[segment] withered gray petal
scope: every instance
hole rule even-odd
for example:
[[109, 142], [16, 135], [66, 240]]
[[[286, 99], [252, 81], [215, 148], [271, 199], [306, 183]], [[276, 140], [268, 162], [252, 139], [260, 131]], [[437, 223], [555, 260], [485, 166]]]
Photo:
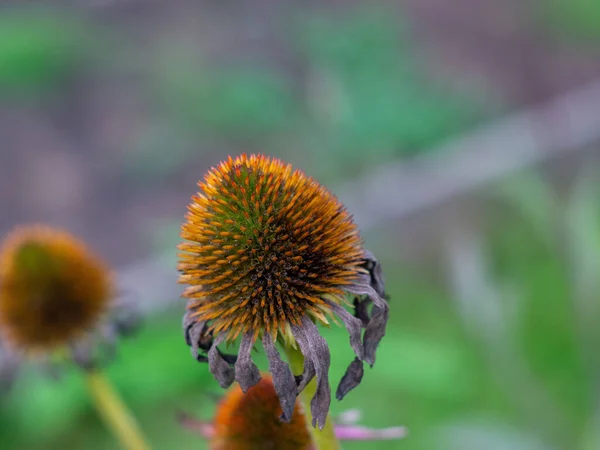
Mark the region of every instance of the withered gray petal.
[[310, 359], [313, 363], [317, 378], [317, 390], [311, 401], [311, 413], [313, 417], [312, 423], [313, 427], [318, 427], [322, 430], [325, 424], [331, 401], [331, 395], [328, 377], [328, 373], [330, 364], [330, 354], [328, 346], [325, 340], [320, 334], [317, 327], [309, 318], [305, 316], [301, 326], [292, 325], [292, 332], [305, 358]]
[[341, 400], [353, 389], [359, 385], [362, 379], [364, 374], [364, 370], [363, 363], [359, 358], [355, 358], [348, 367], [346, 372], [342, 378], [338, 386], [336, 393], [336, 399]]
[[239, 352], [235, 366], [235, 379], [239, 384], [243, 392], [246, 393], [249, 388], [257, 384], [261, 378], [260, 372], [258, 368], [251, 359], [251, 351], [254, 344], [254, 335], [252, 332], [248, 332], [243, 335], [240, 345]]
[[[207, 322], [198, 321], [193, 317], [191, 312], [187, 311], [183, 317], [183, 330], [187, 345], [190, 346], [190, 351], [193, 357], [198, 361], [204, 363], [209, 361], [206, 354], [212, 345], [212, 335], [207, 331]], [[225, 359], [228, 364], [234, 364], [236, 356], [223, 354], [220, 350], [217, 350], [221, 356]]]
[[221, 355], [216, 347], [219, 345], [225, 340], [226, 336], [225, 334], [219, 334], [214, 341], [212, 346], [208, 352], [209, 369], [222, 388], [228, 388], [233, 383], [235, 376], [234, 370]]
[[271, 373], [275, 390], [278, 396], [282, 410], [281, 420], [288, 423], [291, 421], [298, 391], [295, 378], [288, 364], [282, 360], [276, 347], [269, 333], [264, 333], [262, 341], [269, 361], [269, 372]]
[[385, 298], [385, 282], [381, 265], [375, 257], [371, 251], [364, 249], [364, 256], [365, 254], [364, 260], [363, 267], [369, 271], [370, 279], [369, 283], [371, 287], [375, 290], [380, 297]]
[[385, 331], [389, 315], [389, 307], [386, 301], [378, 295], [376, 291], [371, 286], [364, 284], [357, 284], [346, 288], [347, 291], [359, 296], [366, 295], [373, 302], [374, 306], [371, 318], [366, 328], [363, 338], [364, 349], [365, 355], [364, 360], [372, 366], [375, 361], [375, 354], [379, 343], [385, 334]]
[[370, 319], [368, 309], [370, 302], [361, 300], [359, 297], [355, 297], [354, 300], [355, 317], [361, 320], [363, 327], [366, 328]]
[[304, 332], [298, 326], [292, 326], [292, 333], [304, 357], [303, 368], [303, 373], [299, 377], [295, 377], [299, 380], [298, 387], [298, 393], [301, 393], [315, 376], [316, 372], [315, 366], [312, 358], [304, 351], [310, 347], [310, 343]]
[[225, 353], [220, 350], [218, 350], [221, 356], [227, 363], [231, 365], [235, 365], [237, 361], [238, 356], [234, 354], [231, 354]]
[[191, 311], [187, 310], [183, 316], [182, 324], [182, 328], [184, 333], [184, 337], [188, 346], [191, 346], [192, 344], [190, 333], [192, 327], [197, 321], [192, 315]]
[[[204, 322], [195, 322], [188, 327], [188, 331], [186, 339], [189, 343], [190, 347], [190, 351], [193, 357], [200, 361], [201, 361], [199, 353], [200, 348], [200, 344], [203, 338], [203, 334], [205, 333], [206, 325]], [[208, 349], [202, 348], [203, 353]]]
[[343, 306], [332, 301], [326, 300], [326, 302], [344, 323], [347, 330], [350, 336], [350, 343], [357, 357], [361, 360], [364, 358], [364, 351], [363, 344], [361, 340], [362, 324], [361, 320], [355, 317], [346, 310]]
[[204, 322], [199, 322], [192, 316], [192, 312], [186, 309], [182, 322], [182, 326], [186, 343], [190, 347], [190, 351], [195, 359], [198, 354], [200, 337], [202, 333], [204, 328]]

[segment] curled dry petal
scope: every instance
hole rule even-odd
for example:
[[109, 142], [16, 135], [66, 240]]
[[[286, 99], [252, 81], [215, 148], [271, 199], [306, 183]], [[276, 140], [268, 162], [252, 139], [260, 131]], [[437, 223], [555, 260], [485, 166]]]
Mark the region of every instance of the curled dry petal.
[[241, 342], [239, 352], [235, 366], [235, 379], [239, 384], [244, 393], [246, 393], [248, 389], [255, 385], [262, 379], [258, 368], [251, 359], [251, 352], [254, 342], [254, 333], [248, 332], [244, 334]]
[[359, 358], [355, 358], [349, 366], [346, 372], [342, 378], [338, 386], [336, 393], [336, 399], [341, 400], [353, 389], [359, 385], [362, 380], [364, 374], [364, 370], [363, 363]]
[[272, 376], [274, 386], [280, 402], [282, 410], [281, 420], [287, 423], [291, 421], [297, 396], [297, 388], [295, 378], [289, 366], [282, 360], [276, 347], [269, 333], [263, 334], [263, 343], [269, 362], [269, 370]]
[[221, 355], [217, 348], [226, 338], [225, 334], [218, 335], [208, 353], [209, 369], [222, 388], [227, 388], [234, 382], [234, 370]]
[[[317, 327], [309, 318], [305, 317], [300, 327], [296, 325], [292, 326], [292, 332], [305, 358], [311, 360], [314, 366], [317, 378], [317, 390], [311, 402], [312, 425], [322, 430], [325, 425], [326, 418], [328, 413], [331, 400], [331, 396], [328, 375], [330, 363], [330, 354], [328, 346], [324, 338], [320, 335]], [[310, 380], [302, 380], [307, 384]]]
[[370, 286], [374, 288], [377, 293], [380, 297], [385, 298], [385, 282], [381, 265], [370, 250], [365, 250], [364, 253], [365, 254], [363, 267], [369, 272], [370, 278], [369, 282]]
[[375, 354], [379, 343], [385, 334], [389, 313], [389, 307], [386, 301], [378, 295], [378, 293], [369, 285], [363, 283], [348, 287], [348, 291], [356, 295], [363, 296], [367, 296], [369, 300], [373, 302], [374, 305], [371, 318], [366, 328], [363, 339], [365, 355], [364, 360], [372, 366], [375, 361]]

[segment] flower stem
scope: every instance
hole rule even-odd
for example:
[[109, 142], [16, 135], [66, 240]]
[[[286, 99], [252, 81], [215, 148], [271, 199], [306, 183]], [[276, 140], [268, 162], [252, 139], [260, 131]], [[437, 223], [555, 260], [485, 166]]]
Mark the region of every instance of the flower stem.
[[123, 449], [130, 450], [149, 450], [150, 448], [146, 442], [140, 429], [135, 419], [128, 410], [106, 377], [99, 371], [92, 370], [86, 373], [86, 381], [88, 389], [94, 401], [96, 408], [110, 430], [120, 443]]
[[[307, 420], [307, 426], [313, 440], [315, 446], [315, 450], [342, 450], [335, 433], [334, 427], [329, 414], [323, 430], [319, 430], [311, 425], [312, 419], [310, 408], [310, 402], [316, 391], [316, 379], [313, 379], [300, 394], [300, 398]], [[284, 345], [284, 349], [293, 372], [297, 375], [303, 372], [304, 356], [297, 348], [293, 348], [289, 345]]]

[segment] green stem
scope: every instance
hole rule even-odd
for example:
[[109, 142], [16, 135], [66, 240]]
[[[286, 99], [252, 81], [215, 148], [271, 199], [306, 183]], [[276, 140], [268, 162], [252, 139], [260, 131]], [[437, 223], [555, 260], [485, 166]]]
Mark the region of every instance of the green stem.
[[136, 421], [124, 404], [107, 379], [101, 372], [95, 371], [91, 371], [86, 373], [86, 380], [89, 391], [95, 403], [97, 410], [104, 420], [107, 426], [119, 441], [123, 449], [130, 450], [147, 450], [151, 448], [145, 441], [142, 433]]
[[[307, 426], [312, 437], [315, 446], [315, 450], [342, 450], [335, 433], [334, 427], [329, 414], [323, 430], [311, 426], [312, 418], [310, 408], [310, 402], [316, 391], [316, 377], [305, 388], [300, 395], [300, 399], [307, 419]], [[287, 345], [283, 345], [292, 370], [296, 375], [301, 374], [303, 370], [304, 358], [303, 354], [299, 350]]]

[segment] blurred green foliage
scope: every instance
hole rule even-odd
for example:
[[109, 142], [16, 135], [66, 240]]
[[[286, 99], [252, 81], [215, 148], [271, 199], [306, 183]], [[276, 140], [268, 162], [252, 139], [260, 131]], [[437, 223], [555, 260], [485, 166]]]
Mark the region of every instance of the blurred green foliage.
[[551, 0], [547, 1], [539, 2], [539, 6], [541, 14], [548, 22], [556, 30], [564, 37], [580, 41], [588, 41], [597, 44], [600, 37], [600, 3], [596, 0]]
[[438, 80], [428, 77], [413, 54], [405, 25], [401, 17], [364, 10], [346, 17], [333, 19], [320, 17], [309, 20], [300, 32], [300, 42], [312, 69], [315, 94], [311, 100], [313, 112], [310, 123], [323, 138], [321, 145], [335, 156], [334, 160], [355, 168], [359, 165], [383, 161], [392, 157], [413, 155], [427, 150], [440, 140], [470, 125], [481, 110], [476, 106], [475, 97], [453, 93]]
[[284, 81], [271, 73], [254, 68], [228, 68], [221, 70], [204, 70], [197, 73], [189, 71], [178, 65], [168, 72], [169, 79], [165, 86], [164, 99], [170, 105], [176, 120], [191, 128], [200, 127], [202, 133], [227, 136], [231, 135], [240, 140], [251, 139], [281, 131], [292, 118], [296, 105], [289, 89]]
[[38, 95], [47, 93], [59, 83], [79, 64], [86, 48], [85, 41], [87, 36], [71, 17], [50, 13], [44, 13], [37, 11], [3, 11], [0, 15], [0, 93], [6, 95]]
[[[246, 151], [260, 151], [300, 160], [318, 161], [315, 175], [333, 180], [351, 176], [374, 164], [397, 158], [422, 153], [450, 135], [471, 126], [486, 110], [476, 99], [476, 93], [455, 93], [441, 81], [427, 76], [412, 53], [407, 30], [403, 29], [400, 18], [359, 10], [340, 18], [304, 16], [290, 24], [289, 41], [304, 75], [300, 83], [269, 67], [228, 64], [222, 67], [207, 67], [207, 63], [191, 60], [185, 51], [166, 52], [158, 65], [155, 89], [171, 126], [180, 133], [197, 136], [205, 141], [241, 145]], [[169, 156], [183, 164], [187, 155], [182, 152]]]

